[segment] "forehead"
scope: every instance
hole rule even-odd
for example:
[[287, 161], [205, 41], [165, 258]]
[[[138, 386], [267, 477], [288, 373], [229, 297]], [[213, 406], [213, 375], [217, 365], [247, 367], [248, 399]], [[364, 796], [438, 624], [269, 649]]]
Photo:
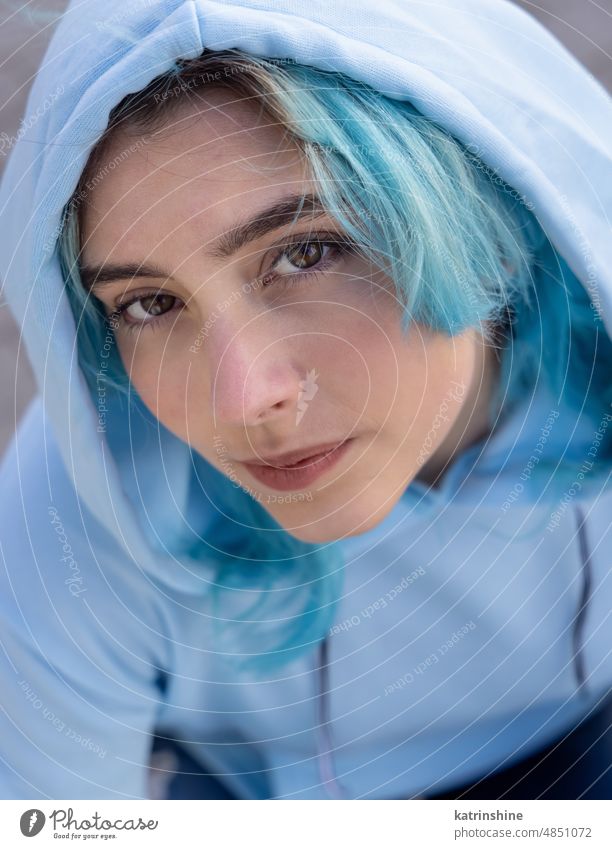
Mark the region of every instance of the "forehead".
[[217, 88], [183, 97], [168, 110], [168, 117], [154, 132], [139, 136], [134, 130], [117, 132], [111, 136], [90, 182], [82, 212], [85, 241], [120, 243], [129, 231], [132, 242], [144, 230], [153, 236], [160, 228], [166, 232], [168, 222], [186, 221], [205, 215], [210, 238], [221, 232], [218, 225], [233, 211], [228, 226], [233, 225], [237, 210], [244, 215], [261, 204], [261, 200], [284, 196], [290, 190], [306, 189], [307, 175], [303, 156], [285, 128], [263, 111], [259, 99], [240, 97], [230, 91]]

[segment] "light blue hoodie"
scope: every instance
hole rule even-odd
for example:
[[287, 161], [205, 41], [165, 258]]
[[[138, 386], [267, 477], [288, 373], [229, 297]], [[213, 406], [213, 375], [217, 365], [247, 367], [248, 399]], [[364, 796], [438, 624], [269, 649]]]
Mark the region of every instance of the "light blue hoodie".
[[[152, 731], [165, 730], [243, 798], [392, 798], [439, 793], [534, 753], [594, 709], [612, 684], [611, 491], [590, 483], [589, 466], [610, 416], [598, 428], [570, 414], [542, 389], [523, 404], [489, 440], [459, 455], [437, 490], [414, 482], [379, 527], [343, 542], [347, 574], [336, 624], [320, 648], [266, 681], [240, 680], [222, 666], [211, 642], [204, 563], [170, 558], [158, 541], [185, 515], [207, 506], [189, 504], [191, 467], [188, 446], [161, 428], [161, 440], [132, 418], [131, 429], [103, 429], [76, 360], [74, 323], [54, 249], [62, 210], [114, 105], [170, 67], [177, 57], [195, 57], [205, 48], [238, 47], [257, 55], [286, 58], [345, 73], [412, 104], [461, 139], [531, 204], [546, 233], [581, 282], [612, 333], [612, 104], [603, 89], [541, 26], [514, 5], [500, 0], [358, 0], [77, 0], [63, 16], [37, 77], [0, 189], [0, 269], [7, 301], [20, 327], [40, 388], [0, 468], [0, 798], [141, 798], [147, 795], [147, 768]], [[553, 458], [568, 450], [576, 458], [576, 485], [556, 507], [523, 485], [543, 457]]]

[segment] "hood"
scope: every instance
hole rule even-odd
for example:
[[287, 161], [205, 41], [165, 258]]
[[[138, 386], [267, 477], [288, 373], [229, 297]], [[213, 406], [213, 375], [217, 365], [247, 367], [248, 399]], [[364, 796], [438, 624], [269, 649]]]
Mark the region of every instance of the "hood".
[[[131, 421], [129, 433], [117, 427], [101, 432], [97, 411], [76, 357], [76, 330], [55, 249], [63, 209], [75, 187], [93, 146], [105, 129], [111, 109], [126, 95], [142, 88], [181, 58], [194, 58], [205, 49], [238, 48], [259, 56], [291, 60], [352, 76], [395, 98], [410, 100], [418, 110], [448, 130], [527, 200], [550, 240], [586, 288], [608, 331], [612, 335], [612, 243], [609, 218], [612, 207], [612, 102], [601, 86], [540, 24], [512, 3], [501, 0], [298, 0], [150, 0], [79, 0], [72, 2], [60, 20], [31, 91], [20, 135], [14, 142], [0, 188], [0, 271], [6, 300], [21, 330], [45, 409], [67, 471], [88, 511], [149, 571], [178, 589], [194, 589], [203, 579], [187, 558], [176, 564], [160, 543], [179, 513], [188, 517], [192, 459], [188, 446], [163, 428], [147, 432], [147, 421]], [[143, 492], [154, 491], [160, 496], [140, 514]], [[161, 462], [151, 463], [151, 448], [161, 451]]]

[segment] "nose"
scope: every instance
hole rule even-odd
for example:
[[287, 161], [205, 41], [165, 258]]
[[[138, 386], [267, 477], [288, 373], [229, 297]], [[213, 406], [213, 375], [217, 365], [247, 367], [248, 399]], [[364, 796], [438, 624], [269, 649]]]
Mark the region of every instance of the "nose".
[[[265, 332], [270, 329], [268, 322], [252, 322], [247, 326], [243, 325], [233, 333], [229, 341], [221, 327], [217, 328], [219, 332], [215, 347], [221, 346], [217, 356], [213, 357], [211, 379], [213, 415], [217, 427], [249, 427], [286, 420], [295, 415], [304, 369], [300, 369], [294, 358], [296, 354], [296, 341], [286, 335]], [[222, 338], [227, 339], [226, 344], [222, 345]]]

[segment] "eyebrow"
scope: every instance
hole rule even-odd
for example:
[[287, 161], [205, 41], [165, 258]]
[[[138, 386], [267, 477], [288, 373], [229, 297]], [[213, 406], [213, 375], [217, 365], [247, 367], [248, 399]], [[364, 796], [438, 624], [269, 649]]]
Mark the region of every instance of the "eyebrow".
[[[307, 216], [315, 218], [325, 215], [326, 211], [320, 199], [315, 194], [292, 194], [257, 212], [250, 218], [224, 233], [205, 251], [205, 255], [214, 258], [227, 258], [249, 243], [274, 230]], [[114, 281], [133, 277], [156, 278], [166, 278], [170, 276], [159, 267], [153, 264], [122, 263], [120, 264], [107, 264], [102, 266], [88, 265], [80, 266], [79, 271], [84, 287], [89, 291]]]

